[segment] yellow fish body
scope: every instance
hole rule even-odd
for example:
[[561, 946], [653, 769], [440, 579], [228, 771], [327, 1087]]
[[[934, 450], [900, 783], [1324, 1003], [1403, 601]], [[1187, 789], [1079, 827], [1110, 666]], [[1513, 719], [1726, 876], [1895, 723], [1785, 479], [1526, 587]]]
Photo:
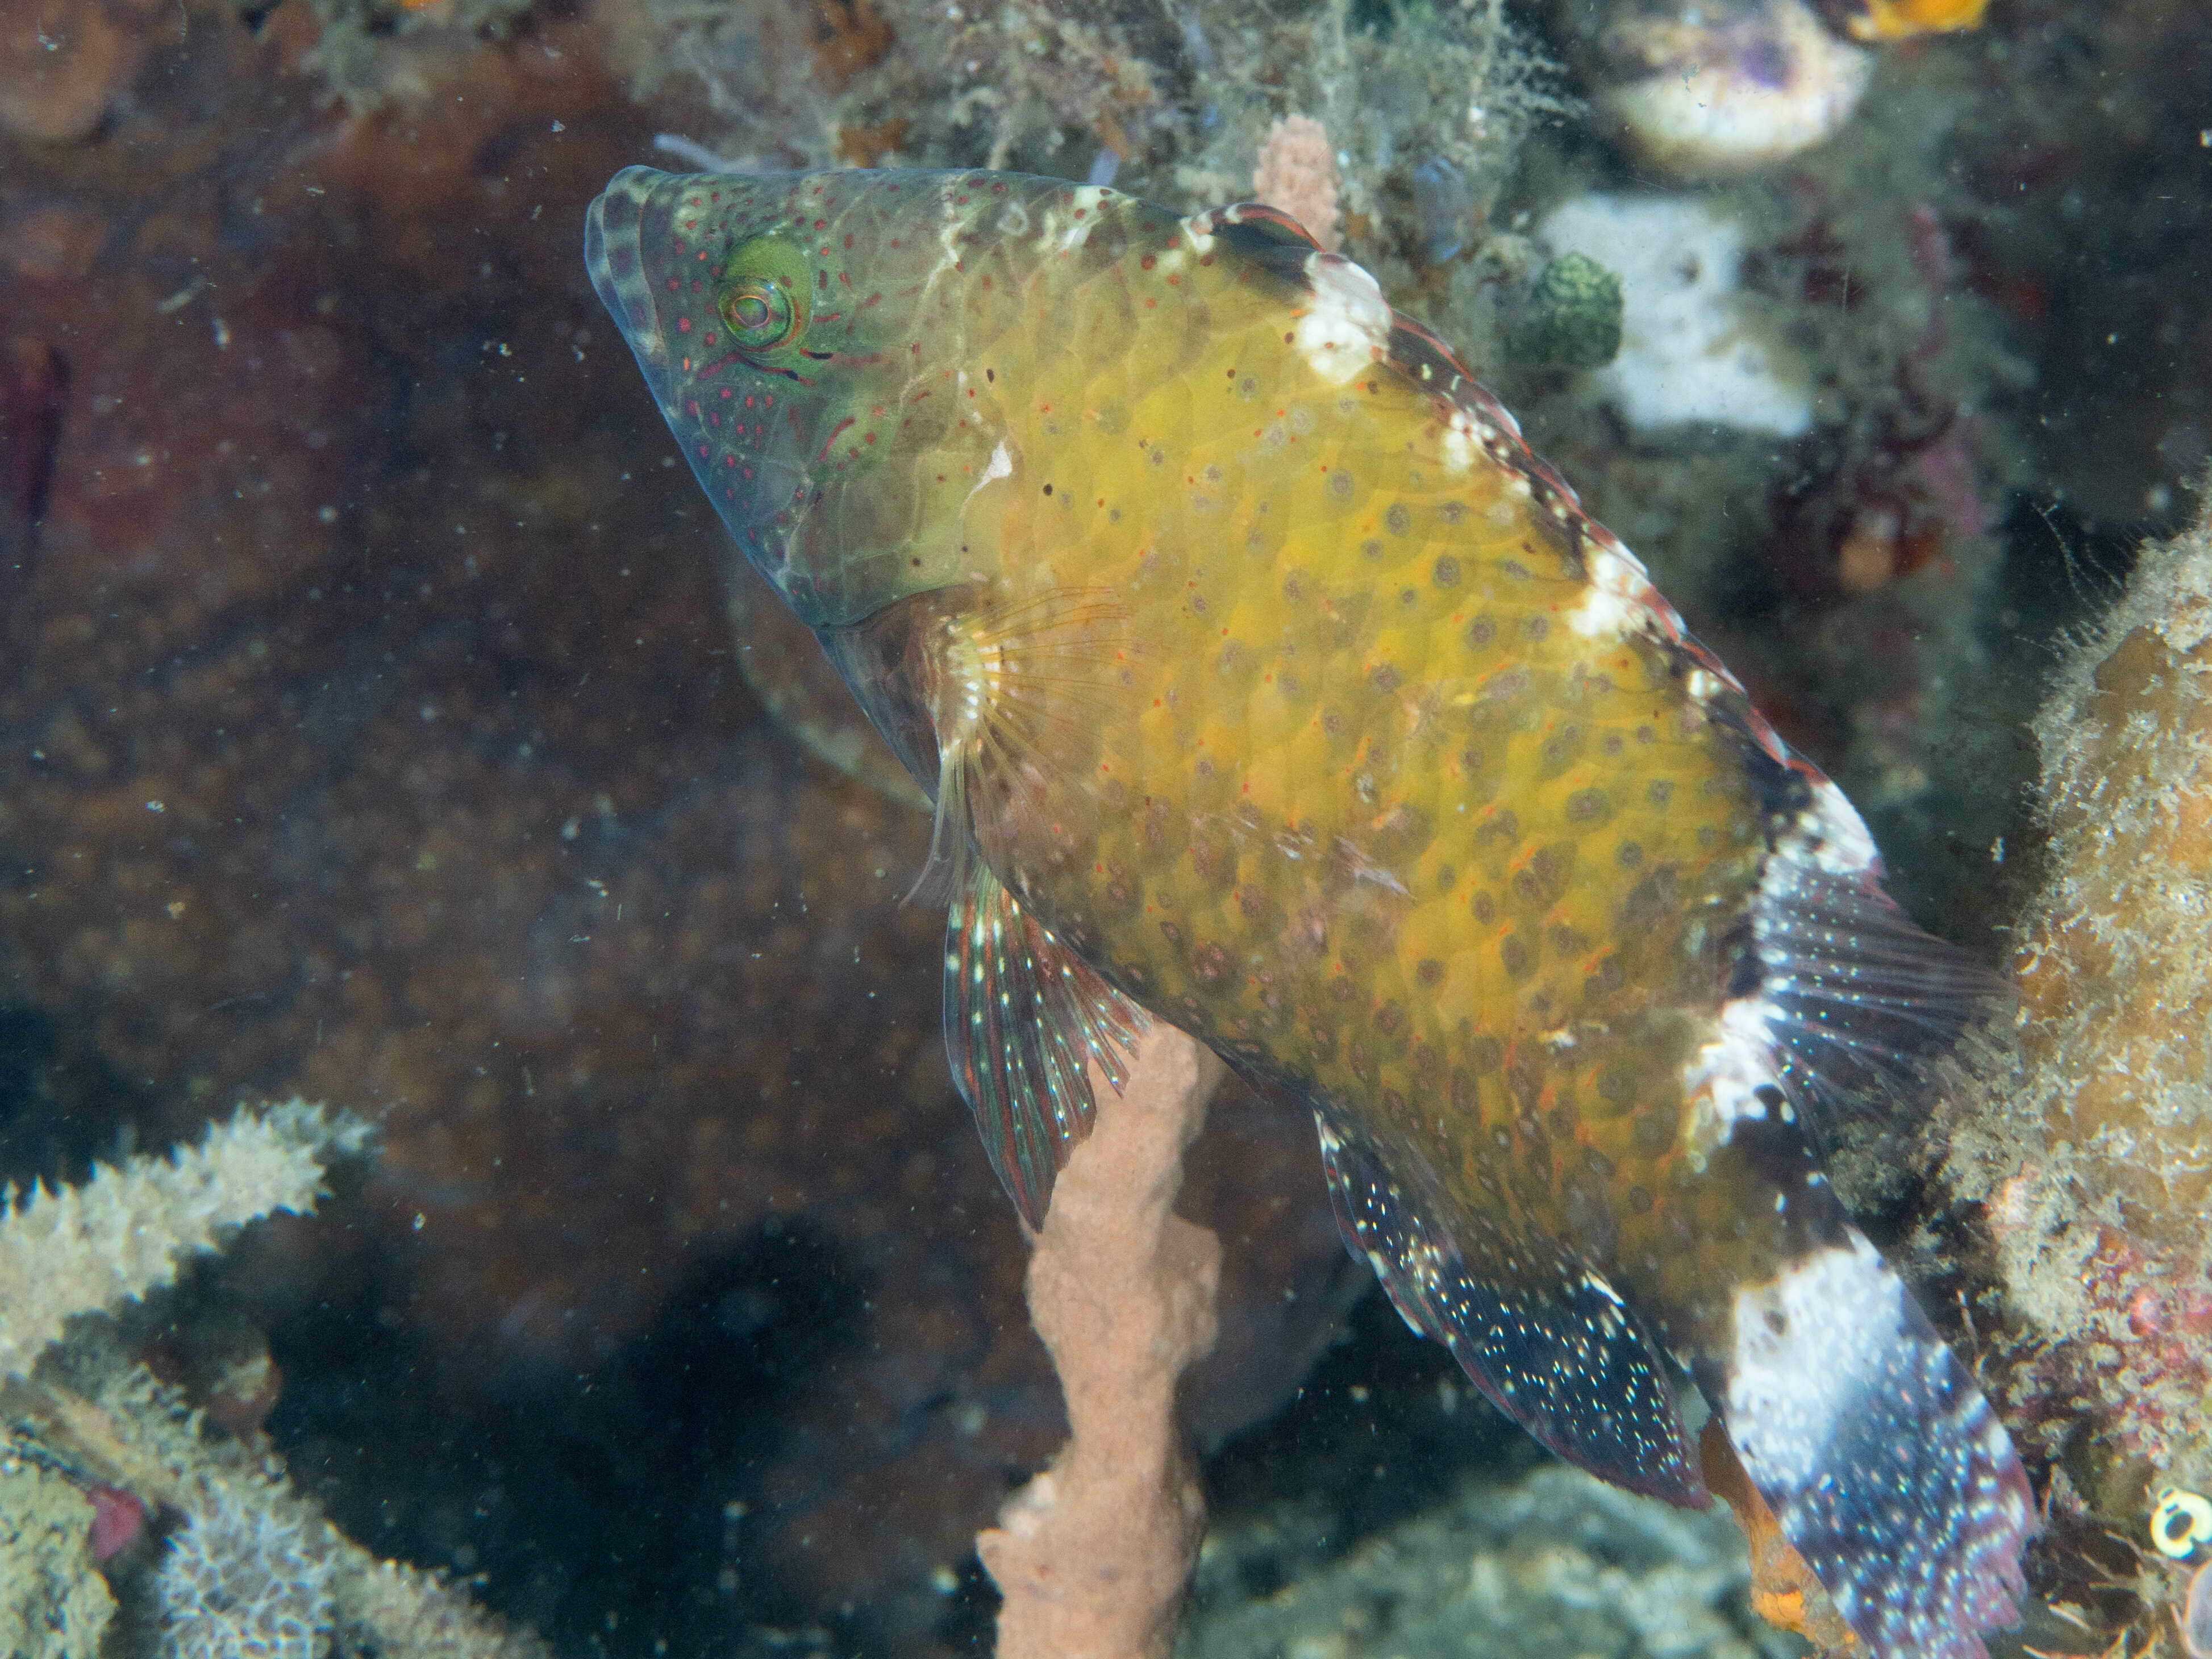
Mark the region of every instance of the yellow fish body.
[[1084, 1060], [1115, 1068], [1148, 1010], [1316, 1114], [1340, 1225], [1413, 1327], [1446, 1343], [1485, 1394], [1549, 1446], [1617, 1482], [1689, 1504], [1707, 1501], [1662, 1355], [1695, 1379], [1789, 1537], [1875, 1655], [1970, 1658], [2012, 1613], [2033, 1504], [2011, 1444], [1970, 1378], [1826, 1187], [1807, 1146], [1808, 1120], [1909, 1081], [1913, 1061], [1954, 1037], [1982, 988], [1958, 953], [1917, 932], [1881, 893], [1874, 846], [1840, 792], [1787, 749], [1645, 578], [1433, 336], [1391, 312], [1371, 276], [1268, 210], [1247, 206], [1182, 217], [1104, 189], [980, 173], [675, 177], [629, 168], [592, 207], [586, 262], [697, 476], [748, 556], [812, 629], [939, 808], [932, 872], [949, 894], [946, 1031], [954, 1067], [1003, 1181], [1032, 1224], [1091, 1110]]

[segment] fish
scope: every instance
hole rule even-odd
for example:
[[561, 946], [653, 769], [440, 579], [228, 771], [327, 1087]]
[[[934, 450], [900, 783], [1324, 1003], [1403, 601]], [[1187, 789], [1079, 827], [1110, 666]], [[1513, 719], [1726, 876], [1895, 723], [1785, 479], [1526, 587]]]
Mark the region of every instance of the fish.
[[1926, 1104], [1925, 1067], [1984, 1010], [1993, 976], [1915, 926], [1887, 895], [1870, 833], [1838, 787], [1795, 751], [1438, 336], [1391, 308], [1374, 276], [1275, 210], [1247, 203], [1184, 216], [1101, 185], [975, 171], [676, 175], [629, 167], [589, 207], [585, 262], [684, 455], [744, 556], [806, 626], [935, 808], [921, 894], [945, 902], [945, 1033], [951, 1066], [1004, 1187], [1032, 1228], [1096, 1110], [1085, 1064], [1120, 1088], [1136, 1036], [1158, 1018], [1203, 1041], [1255, 1085], [1312, 1110], [1339, 1227], [1412, 1328], [1445, 1345], [1481, 1393], [1551, 1450], [1626, 1488], [1695, 1508], [1710, 1503], [1684, 1413], [1698, 1395], [1841, 1616], [1879, 1659], [1984, 1659], [1983, 1633], [2014, 1622], [2036, 1509], [2019, 1456], [1976, 1382], [1827, 1183], [1817, 1151], [1856, 1115], [1899, 1119]]

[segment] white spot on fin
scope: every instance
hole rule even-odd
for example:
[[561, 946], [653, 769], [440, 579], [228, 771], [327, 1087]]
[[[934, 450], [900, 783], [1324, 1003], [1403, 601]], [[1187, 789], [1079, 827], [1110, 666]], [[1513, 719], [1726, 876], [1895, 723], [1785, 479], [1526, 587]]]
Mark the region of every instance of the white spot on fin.
[[1330, 385], [1343, 384], [1381, 358], [1387, 349], [1392, 314], [1376, 279], [1362, 267], [1338, 255], [1316, 252], [1307, 257], [1305, 269], [1311, 292], [1310, 306], [1295, 326], [1295, 345], [1314, 372]]
[[1903, 1338], [1900, 1282], [1866, 1238], [1853, 1228], [1844, 1243], [1822, 1249], [1785, 1267], [1775, 1281], [1737, 1290], [1734, 1303], [1735, 1346], [1728, 1386], [1728, 1413], [1732, 1438], [1762, 1477], [1797, 1488], [1809, 1485], [1822, 1473], [1832, 1431], [1862, 1393], [1877, 1383], [1884, 1363]]
[[1585, 546], [1585, 561], [1590, 590], [1582, 604], [1565, 617], [1570, 628], [1580, 637], [1610, 642], [1650, 626], [1647, 597], [1652, 590], [1647, 569], [1631, 551], [1607, 538], [1592, 538]]

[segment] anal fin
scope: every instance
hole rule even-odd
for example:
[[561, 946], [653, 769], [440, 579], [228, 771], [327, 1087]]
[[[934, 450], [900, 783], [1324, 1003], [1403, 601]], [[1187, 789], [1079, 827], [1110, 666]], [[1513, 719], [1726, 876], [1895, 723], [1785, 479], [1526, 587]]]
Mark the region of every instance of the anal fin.
[[1402, 1188], [1369, 1151], [1316, 1115], [1339, 1228], [1353, 1255], [1369, 1261], [1407, 1325], [1445, 1345], [1481, 1392], [1547, 1449], [1613, 1483], [1686, 1507], [1705, 1508], [1710, 1500], [1662, 1361], [1639, 1321], [1604, 1279], [1549, 1241], [1483, 1237], [1461, 1241], [1437, 1214], [1439, 1206]]
[[1024, 909], [983, 860], [970, 854], [948, 916], [944, 1006], [945, 1036], [952, 1074], [975, 1120], [988, 1157], [1006, 1190], [1032, 1230], [1042, 1226], [1054, 1177], [1091, 1125], [1095, 1108], [1085, 1063], [1095, 1059], [1117, 1091], [1127, 1078], [1126, 1059], [1149, 1019]]

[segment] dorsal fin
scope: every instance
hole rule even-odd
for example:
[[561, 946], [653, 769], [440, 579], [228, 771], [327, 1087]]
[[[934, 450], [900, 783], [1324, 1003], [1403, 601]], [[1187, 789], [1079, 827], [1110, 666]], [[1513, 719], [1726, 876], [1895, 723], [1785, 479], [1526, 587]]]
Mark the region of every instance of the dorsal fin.
[[952, 1073], [975, 1120], [988, 1156], [1006, 1189], [1032, 1230], [1042, 1226], [1054, 1177], [1093, 1121], [1094, 1103], [1084, 1065], [1094, 1059], [1118, 1091], [1127, 1077], [1126, 1060], [1149, 1020], [1023, 908], [980, 857], [967, 859], [963, 886], [947, 917], [943, 1025]]
[[1765, 884], [1753, 920], [1770, 1030], [1779, 1052], [1779, 1080], [1818, 1145], [1832, 1141], [1838, 1122], [1871, 1115], [1882, 1119], [1917, 1114], [1932, 1090], [1924, 1064], [1951, 1049], [1966, 1027], [2002, 1006], [2008, 993], [2002, 981], [1958, 947], [1922, 932], [1880, 889], [1862, 879], [1808, 866]]
[[1352, 1254], [1368, 1260], [1409, 1327], [1444, 1344], [1486, 1396], [1549, 1449], [1614, 1484], [1686, 1507], [1704, 1508], [1711, 1502], [1660, 1358], [1640, 1322], [1604, 1279], [1566, 1249], [1549, 1240], [1456, 1237], [1442, 1224], [1443, 1206], [1407, 1192], [1358, 1139], [1316, 1114], [1339, 1228]]
[[1729, 988], [1731, 1028], [1754, 1039], [1764, 1052], [1756, 1057], [1792, 1108], [1814, 1152], [1826, 1156], [1850, 1123], [1911, 1128], [1923, 1116], [1935, 1088], [1928, 1062], [1951, 1050], [1969, 1027], [2002, 1014], [2011, 1003], [2010, 987], [1960, 946], [1923, 932], [1881, 887], [1881, 865], [1867, 827], [1839, 789], [1759, 721], [1738, 689], [1724, 685], [1705, 706], [1713, 728], [1733, 740], [1766, 826], [1769, 848], [1749, 915], [1751, 944]]
[[1305, 252], [1322, 252], [1321, 244], [1297, 218], [1278, 207], [1255, 202], [1243, 202], [1214, 210], [1215, 234], [1242, 233], [1232, 239], [1247, 242], [1255, 238], [1269, 242], [1297, 246]]
[[1310, 256], [1325, 252], [1298, 219], [1278, 208], [1249, 202], [1230, 204], [1193, 215], [1184, 222], [1187, 233], [1194, 238], [1212, 237], [1243, 259], [1291, 288], [1302, 289], [1308, 285], [1307, 262]]

